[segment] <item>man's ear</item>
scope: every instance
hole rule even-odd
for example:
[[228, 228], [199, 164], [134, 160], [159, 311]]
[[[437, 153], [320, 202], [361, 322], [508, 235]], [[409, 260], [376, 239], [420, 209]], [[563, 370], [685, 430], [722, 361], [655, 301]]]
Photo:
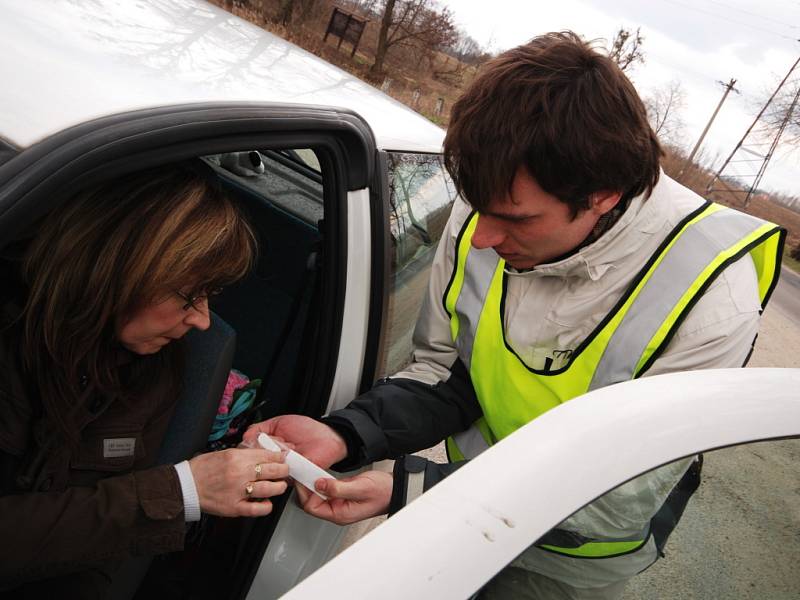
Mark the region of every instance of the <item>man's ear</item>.
[[621, 192], [618, 192], [606, 190], [602, 190], [597, 192], [592, 193], [590, 197], [590, 209], [599, 216], [605, 214], [613, 209], [619, 202], [622, 196]]

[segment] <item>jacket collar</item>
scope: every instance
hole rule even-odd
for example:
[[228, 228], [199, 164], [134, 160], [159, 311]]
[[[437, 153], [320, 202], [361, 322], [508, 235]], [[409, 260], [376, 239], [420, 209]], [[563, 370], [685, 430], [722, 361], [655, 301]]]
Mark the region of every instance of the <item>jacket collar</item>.
[[553, 263], [541, 264], [528, 271], [521, 272], [509, 267], [505, 268], [509, 276], [530, 278], [547, 277], [574, 277], [596, 281], [631, 255], [639, 251], [649, 238], [664, 227], [661, 206], [667, 200], [663, 182], [666, 177], [662, 170], [658, 184], [654, 187], [649, 199], [642, 195], [634, 197], [626, 210], [616, 223], [597, 240], [564, 259]]

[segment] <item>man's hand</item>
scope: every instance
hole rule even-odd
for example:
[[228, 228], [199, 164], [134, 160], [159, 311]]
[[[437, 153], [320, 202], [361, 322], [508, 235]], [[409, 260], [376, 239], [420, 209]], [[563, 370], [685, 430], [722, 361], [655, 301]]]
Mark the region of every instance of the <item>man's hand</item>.
[[303, 509], [311, 515], [341, 525], [348, 524], [388, 512], [393, 486], [393, 475], [380, 471], [367, 471], [356, 476], [341, 480], [329, 479], [320, 479], [315, 482], [315, 489], [329, 497], [327, 501], [298, 484], [296, 486], [298, 497]]
[[290, 447], [324, 469], [326, 469], [347, 457], [347, 446], [343, 438], [331, 428], [311, 418], [298, 415], [282, 415], [250, 426], [243, 437], [245, 443], [257, 444], [256, 438], [262, 432], [287, 442]]

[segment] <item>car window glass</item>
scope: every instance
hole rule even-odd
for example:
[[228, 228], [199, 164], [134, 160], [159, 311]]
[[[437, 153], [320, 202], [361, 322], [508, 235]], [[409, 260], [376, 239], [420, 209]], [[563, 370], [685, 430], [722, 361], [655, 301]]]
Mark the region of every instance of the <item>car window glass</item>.
[[297, 161], [301, 162], [317, 172], [321, 172], [321, 168], [317, 157], [313, 150], [309, 149], [298, 149], [294, 150], [289, 150], [284, 152], [286, 153]]
[[[800, 573], [796, 567], [800, 546], [800, 439], [751, 444], [715, 451], [660, 467], [624, 484], [581, 509], [521, 554], [480, 591], [479, 599], [531, 598], [555, 600], [563, 598], [636, 600], [641, 598], [664, 599], [682, 598], [717, 599], [796, 598], [800, 585]], [[699, 471], [702, 483], [689, 498], [682, 515], [680, 506]]]
[[440, 155], [401, 153], [388, 153], [389, 181], [389, 220], [391, 239], [390, 293], [388, 302], [387, 335], [383, 354], [379, 361], [377, 376], [389, 375], [403, 368], [411, 359], [411, 336], [427, 286], [428, 276], [438, 242], [441, 237], [455, 197], [454, 187], [446, 172]]

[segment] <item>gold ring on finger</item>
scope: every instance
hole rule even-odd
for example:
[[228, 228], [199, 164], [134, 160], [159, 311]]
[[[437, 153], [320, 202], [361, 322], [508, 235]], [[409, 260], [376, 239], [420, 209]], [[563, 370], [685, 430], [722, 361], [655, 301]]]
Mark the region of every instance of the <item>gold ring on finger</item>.
[[248, 482], [245, 487], [245, 492], [247, 497], [251, 496], [254, 490], [254, 483], [252, 482]]
[[259, 463], [255, 465], [255, 473], [256, 479], [257, 481], [260, 477], [262, 473], [262, 465], [263, 464]]

